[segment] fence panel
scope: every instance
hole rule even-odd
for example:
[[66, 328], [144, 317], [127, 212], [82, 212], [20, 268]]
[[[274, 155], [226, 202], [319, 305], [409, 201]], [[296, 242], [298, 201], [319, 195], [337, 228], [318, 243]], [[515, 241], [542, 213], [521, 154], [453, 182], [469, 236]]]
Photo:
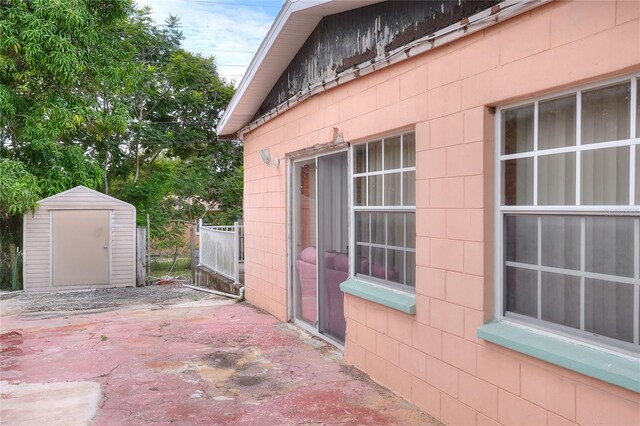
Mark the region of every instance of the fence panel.
[[235, 233], [233, 227], [206, 227], [202, 226], [200, 230], [200, 263], [210, 269], [235, 281], [236, 275]]

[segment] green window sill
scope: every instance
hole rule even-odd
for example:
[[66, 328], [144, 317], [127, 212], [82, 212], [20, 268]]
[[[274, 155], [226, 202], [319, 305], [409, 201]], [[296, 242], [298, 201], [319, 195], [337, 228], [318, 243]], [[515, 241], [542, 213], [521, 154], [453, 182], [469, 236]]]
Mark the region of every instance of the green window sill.
[[390, 308], [395, 309], [408, 314], [415, 315], [416, 305], [416, 299], [415, 294], [408, 293], [352, 278], [341, 283], [340, 288], [343, 292]]
[[478, 337], [488, 341], [568, 369], [636, 392], [640, 392], [640, 359], [614, 353], [578, 342], [568, 340], [537, 330], [504, 321], [496, 321], [481, 326], [477, 331]]

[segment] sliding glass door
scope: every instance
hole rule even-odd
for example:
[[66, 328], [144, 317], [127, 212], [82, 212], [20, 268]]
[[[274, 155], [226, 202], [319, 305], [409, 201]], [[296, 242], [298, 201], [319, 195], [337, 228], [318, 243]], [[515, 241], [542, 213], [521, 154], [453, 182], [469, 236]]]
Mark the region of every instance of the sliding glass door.
[[340, 343], [344, 343], [345, 329], [343, 294], [338, 286], [348, 278], [348, 190], [347, 153], [341, 152], [294, 163], [293, 172], [293, 233], [293, 309], [294, 319], [310, 327], [314, 330]]

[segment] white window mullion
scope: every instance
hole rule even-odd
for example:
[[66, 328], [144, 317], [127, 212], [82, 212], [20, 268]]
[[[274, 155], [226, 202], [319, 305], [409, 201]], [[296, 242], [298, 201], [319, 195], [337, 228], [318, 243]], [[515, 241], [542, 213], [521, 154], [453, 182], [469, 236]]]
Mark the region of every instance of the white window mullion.
[[637, 97], [638, 91], [638, 78], [632, 78], [630, 87], [631, 91], [630, 102], [631, 102], [630, 109], [630, 123], [631, 127], [630, 132], [630, 138], [632, 139], [640, 137], [636, 132], [637, 128], [637, 109], [638, 101]]
[[628, 215], [637, 216], [638, 211], [635, 206], [631, 207], [627, 205], [592, 205], [576, 206], [568, 205], [566, 206], [504, 206], [500, 207], [500, 211], [504, 213], [518, 214], [535, 214], [540, 213], [570, 215], [577, 214], [606, 215], [610, 216], [615, 213], [618, 217]]
[[386, 170], [374, 171], [370, 172], [354, 173], [353, 177], [370, 176], [381, 175], [396, 172], [410, 171], [414, 171], [417, 169], [416, 168], [412, 166], [413, 167], [399, 168], [392, 169]]
[[640, 286], [635, 286], [633, 293], [633, 320], [634, 336], [633, 338], [636, 345], [640, 344], [640, 323], [639, 325], [640, 317], [640, 304], [639, 300], [640, 294]]
[[580, 282], [580, 330], [585, 331], [585, 293], [586, 289], [585, 278], [584, 273], [586, 269], [586, 218], [582, 217], [580, 223], [580, 269], [581, 273]]
[[537, 250], [537, 264], [538, 268], [537, 275], [537, 318], [542, 320], [542, 292], [541, 288], [542, 282], [541, 278], [542, 272], [540, 269], [542, 266], [542, 258], [541, 260], [542, 252], [542, 242], [541, 240], [542, 236], [542, 232], [541, 227], [542, 217], [538, 215], [537, 222], [537, 237], [538, 241]]
[[637, 145], [630, 145], [630, 172], [629, 195], [629, 205], [633, 206], [634, 205], [640, 202], [640, 200], [635, 200], [636, 188], [635, 189], [636, 177], [636, 173], [638, 173], [637, 169], [639, 165], [636, 162], [636, 150], [639, 149]]
[[373, 238], [372, 240], [373, 230], [372, 232], [373, 226], [373, 214], [369, 212], [368, 215], [368, 226], [369, 236], [368, 241], [369, 245], [367, 249], [368, 253], [368, 258], [367, 258], [369, 270], [366, 274], [370, 274], [371, 272], [373, 260], [372, 257], [372, 249], [371, 244], [373, 244]]
[[[381, 141], [381, 150], [382, 154], [381, 163], [381, 169], [382, 173], [381, 178], [381, 201], [382, 199], [381, 205], [384, 206], [388, 203], [386, 202], [385, 183], [386, 179], [385, 168], [385, 148], [386, 142], [384, 138]], [[385, 223], [385, 229], [386, 227], [386, 221]], [[385, 231], [386, 233], [386, 228]]]
[[494, 120], [494, 145], [493, 149], [494, 153], [494, 207], [495, 211], [494, 222], [494, 244], [497, 251], [494, 261], [494, 317], [500, 321], [504, 315], [503, 302], [506, 291], [503, 278], [504, 262], [504, 232], [503, 223], [504, 215], [500, 209], [502, 205], [502, 185], [503, 183], [501, 155], [502, 139], [501, 131], [502, 127], [502, 111], [497, 109]]
[[415, 211], [411, 207], [403, 206], [369, 206], [371, 207], [363, 206], [354, 206], [354, 211], [378, 211], [401, 212], [410, 212]]
[[577, 149], [576, 154], [576, 170], [575, 187], [576, 205], [581, 205], [581, 153], [580, 149], [581, 143], [581, 129], [582, 107], [582, 91], [578, 91], [576, 95], [577, 96], [576, 103], [576, 145]]
[[[408, 277], [407, 272], [407, 258], [408, 252], [405, 250], [403, 253], [403, 278], [404, 276], [403, 282], [406, 286]], [[408, 217], [405, 213], [403, 216], [403, 246], [406, 247], [408, 246], [407, 239], [407, 217]], [[414, 223], [416, 222], [415, 219], [415, 215], [414, 218]], [[418, 262], [413, 262], [416, 263]]]
[[633, 228], [635, 235], [633, 242], [633, 249], [635, 254], [633, 264], [633, 275], [636, 280], [640, 280], [640, 218], [633, 221]]
[[366, 161], [365, 168], [367, 174], [365, 177], [365, 205], [368, 206], [370, 205], [369, 194], [369, 178], [368, 174], [369, 170], [369, 145], [367, 142], [365, 152], [365, 163]]
[[[637, 94], [638, 78], [632, 78], [630, 87], [631, 91], [630, 102], [631, 102], [630, 109], [630, 136], [632, 140], [639, 136], [636, 134], [637, 126]], [[636, 159], [636, 150], [639, 148], [633, 143], [630, 148], [630, 174], [629, 197], [630, 205], [634, 205], [639, 200], [635, 200], [635, 196], [636, 188], [635, 188], [637, 168]]]
[[584, 278], [605, 281], [609, 281], [638, 286], [640, 286], [640, 280], [636, 279], [637, 278], [614, 275], [590, 272], [583, 272], [576, 270], [545, 266], [540, 266], [533, 264], [524, 263], [512, 261], [507, 261], [504, 265], [511, 267], [516, 267], [521, 269], [525, 269], [533, 271], [549, 272], [550, 273], [580, 277], [584, 276]]
[[[353, 208], [355, 201], [355, 196], [354, 192], [355, 184], [353, 176], [355, 166], [354, 155], [355, 150], [352, 145], [348, 149], [348, 182], [349, 180], [348, 189], [348, 200], [349, 216], [348, 231], [349, 235], [348, 237], [349, 245], [348, 249], [350, 278], [351, 277], [355, 276], [356, 269], [355, 268], [357, 249], [355, 242], [355, 234], [356, 225], [355, 212]], [[366, 159], [366, 147], [365, 149], [365, 161]]]
[[[624, 147], [640, 143], [640, 138], [636, 137], [622, 140], [601, 142], [584, 145], [552, 148], [536, 151], [519, 152], [519, 153], [501, 155], [499, 159], [503, 161], [530, 158], [538, 156], [544, 156], [576, 152], [602, 150], [602, 149]], [[374, 172], [372, 174], [380, 174], [383, 172]], [[404, 170], [410, 170], [416, 168], [407, 168]], [[392, 171], [400, 171], [399, 169], [395, 169]]]
[[[385, 272], [385, 280], [388, 280], [387, 255], [388, 256], [387, 250], [388, 244], [388, 214], [384, 212], [384, 233], [383, 231], [384, 239], [383, 259], [383, 263]], [[383, 162], [384, 160], [384, 155], [383, 157]]]
[[[404, 206], [404, 194], [403, 190], [404, 178], [404, 173], [400, 171], [400, 205]], [[404, 135], [401, 135], [400, 142], [401, 140], [400, 147], [400, 169], [402, 170], [404, 166], [404, 161], [403, 157], [404, 149]]]
[[[634, 338], [634, 344], [640, 344], [640, 286], [634, 286], [633, 303], [633, 316]], [[634, 222], [634, 274], [635, 280], [640, 280], [640, 219], [636, 219]]]
[[[535, 152], [531, 151], [526, 151], [528, 152], [519, 152], [519, 153], [500, 155], [499, 159], [504, 161], [511, 160], [519, 159], [528, 158], [534, 157], [536, 155]], [[547, 151], [550, 153], [563, 152], [565, 152], [568, 150], [566, 148], [559, 148], [555, 149], [551, 149]]]
[[539, 107], [539, 103], [536, 101], [534, 104], [534, 151], [535, 155], [534, 158], [533, 181], [533, 205], [536, 206], [538, 205], [538, 157], [537, 153], [539, 144], [538, 141]]
[[[319, 157], [314, 158], [315, 190], [315, 239], [316, 253], [318, 252], [319, 244], [319, 222], [320, 224], [319, 215], [320, 200], [319, 191], [320, 187], [319, 180]], [[320, 320], [321, 304], [320, 298], [323, 297], [320, 293], [319, 288], [321, 268], [317, 266], [315, 275], [316, 281], [315, 287], [316, 295], [316, 322], [315, 327], [320, 331], [319, 327], [321, 322]], [[317, 259], [315, 263], [319, 263]]]

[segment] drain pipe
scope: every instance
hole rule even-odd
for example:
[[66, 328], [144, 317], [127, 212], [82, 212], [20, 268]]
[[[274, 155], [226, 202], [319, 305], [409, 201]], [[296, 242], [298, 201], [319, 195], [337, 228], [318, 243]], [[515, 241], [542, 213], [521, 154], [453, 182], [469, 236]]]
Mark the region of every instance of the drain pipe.
[[239, 301], [243, 301], [244, 299], [245, 290], [244, 286], [239, 289], [239, 295], [236, 295], [215, 290], [213, 290], [196, 286], [186, 284], [182, 284], [182, 286], [195, 290], [213, 294], [235, 299]]

